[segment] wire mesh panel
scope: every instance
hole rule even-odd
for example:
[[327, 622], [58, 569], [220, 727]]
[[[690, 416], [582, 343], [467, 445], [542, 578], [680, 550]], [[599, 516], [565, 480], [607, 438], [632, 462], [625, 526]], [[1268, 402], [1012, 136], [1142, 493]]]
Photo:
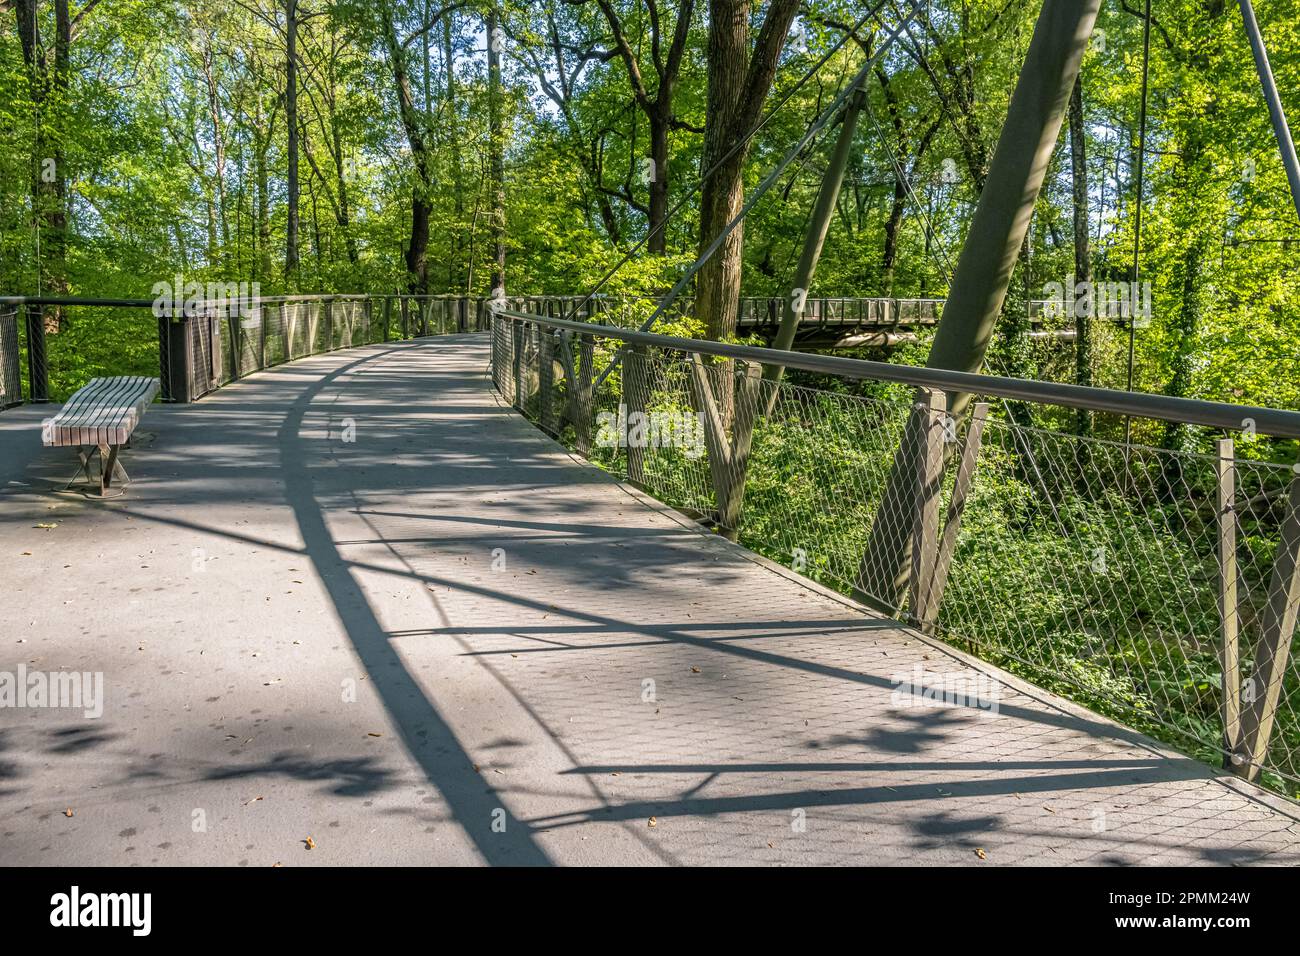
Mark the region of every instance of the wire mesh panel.
[[23, 398], [18, 325], [19, 308], [15, 306], [0, 306], [0, 408], [21, 403]]
[[1293, 649], [1296, 605], [1300, 600], [1300, 476], [1289, 466], [1140, 446], [1032, 427], [1007, 402], [971, 400], [954, 419], [941, 393], [867, 382], [855, 392], [812, 389], [780, 377], [772, 367], [617, 340], [606, 335], [557, 329], [537, 320], [497, 315], [492, 332], [492, 375], [503, 397], [535, 422], [589, 459], [719, 532], [813, 579], [892, 611], [894, 615], [1026, 678], [1120, 719], [1198, 756], [1294, 794], [1300, 793], [1300, 670]]

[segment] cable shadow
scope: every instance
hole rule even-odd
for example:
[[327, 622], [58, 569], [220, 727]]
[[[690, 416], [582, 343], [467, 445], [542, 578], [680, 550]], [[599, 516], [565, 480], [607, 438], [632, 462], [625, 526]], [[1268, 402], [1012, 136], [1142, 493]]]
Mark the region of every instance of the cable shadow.
[[[335, 368], [307, 385], [289, 408], [277, 435], [285, 498], [293, 512], [308, 556], [382, 702], [397, 727], [409, 754], [419, 765], [431, 785], [436, 788], [466, 835], [489, 863], [511, 865], [548, 865], [551, 861], [532, 836], [530, 829], [513, 818], [505, 802], [478, 772], [449, 724], [404, 665], [372, 609], [366, 592], [354, 576], [354, 567], [341, 556], [315, 495], [311, 470], [307, 463], [310, 451], [300, 429], [313, 401], [326, 388], [354, 370], [381, 359], [388, 353], [380, 352]], [[508, 822], [503, 831], [493, 832], [493, 812], [499, 809], [506, 811]]]

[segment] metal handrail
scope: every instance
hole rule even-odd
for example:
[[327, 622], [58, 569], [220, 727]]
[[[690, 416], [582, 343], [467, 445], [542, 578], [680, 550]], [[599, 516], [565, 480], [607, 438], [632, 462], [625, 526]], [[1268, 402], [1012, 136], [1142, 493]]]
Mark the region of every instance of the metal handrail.
[[1256, 433], [1285, 438], [1300, 438], [1300, 412], [1161, 395], [895, 364], [837, 356], [812, 354], [651, 333], [598, 324], [570, 321], [501, 309], [494, 313], [516, 321], [527, 321], [566, 331], [600, 335], [625, 342], [736, 359], [859, 380], [887, 381], [956, 393], [967, 393], [1056, 406], [1240, 431], [1250, 426]]
[[[34, 305], [140, 308], [151, 308], [157, 299], [135, 299], [39, 296], [0, 296], [0, 306]], [[276, 296], [257, 297], [251, 300], [254, 304], [275, 304], [283, 302], [343, 300], [390, 299], [478, 299], [484, 297], [452, 294], [380, 293], [287, 294]]]

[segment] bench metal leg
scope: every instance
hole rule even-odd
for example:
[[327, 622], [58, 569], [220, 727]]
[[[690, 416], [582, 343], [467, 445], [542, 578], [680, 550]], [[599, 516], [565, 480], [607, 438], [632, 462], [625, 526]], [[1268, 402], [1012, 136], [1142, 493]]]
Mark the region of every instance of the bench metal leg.
[[77, 452], [80, 463], [80, 467], [77, 473], [73, 477], [65, 486], [64, 491], [68, 490], [84, 476], [87, 481], [92, 481], [93, 477], [91, 473], [91, 460], [94, 450], [93, 446], [81, 446]]
[[95, 482], [96, 478], [92, 473], [92, 463], [97, 452], [100, 466], [98, 481], [101, 497], [107, 497], [108, 492], [115, 482], [122, 485], [129, 483], [130, 477], [118, 457], [122, 446], [116, 445], [81, 446], [77, 452], [80, 464], [78, 472], [65, 486], [64, 491], [69, 490], [84, 477], [87, 482]]
[[101, 445], [99, 448], [101, 463], [100, 490], [101, 497], [107, 496], [107, 493], [115, 478], [120, 478], [124, 485], [129, 480], [126, 471], [119, 461], [118, 457], [121, 446], [116, 445], [108, 446]]

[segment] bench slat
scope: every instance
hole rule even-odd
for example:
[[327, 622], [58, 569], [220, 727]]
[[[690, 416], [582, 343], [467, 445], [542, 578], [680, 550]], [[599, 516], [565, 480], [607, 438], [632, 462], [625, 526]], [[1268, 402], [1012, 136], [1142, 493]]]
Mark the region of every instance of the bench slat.
[[127, 441], [160, 388], [158, 379], [139, 376], [120, 376], [91, 380], [71, 397], [60, 412], [44, 424], [42, 435], [44, 444], [53, 446], [121, 445]]
[[104, 444], [102, 428], [120, 419], [124, 407], [129, 407], [133, 389], [130, 381], [121, 377], [109, 379], [95, 380], [93, 388], [87, 387], [85, 395], [75, 403], [71, 410], [66, 409], [53, 421], [56, 428], [76, 430], [77, 443], [83, 445]]
[[143, 412], [141, 401], [148, 386], [148, 379], [141, 385], [129, 379], [121, 379], [108, 388], [92, 413], [82, 417], [75, 422], [82, 430], [83, 438], [92, 439], [85, 444], [121, 444], [128, 438]]
[[131, 409], [137, 390], [142, 392], [146, 384], [128, 377], [95, 380], [85, 391], [85, 395], [73, 403], [73, 407], [55, 418], [54, 425], [56, 429], [69, 429], [65, 434], [70, 438], [74, 428], [76, 442], [83, 445], [119, 443], [109, 441], [108, 429], [122, 421]]

